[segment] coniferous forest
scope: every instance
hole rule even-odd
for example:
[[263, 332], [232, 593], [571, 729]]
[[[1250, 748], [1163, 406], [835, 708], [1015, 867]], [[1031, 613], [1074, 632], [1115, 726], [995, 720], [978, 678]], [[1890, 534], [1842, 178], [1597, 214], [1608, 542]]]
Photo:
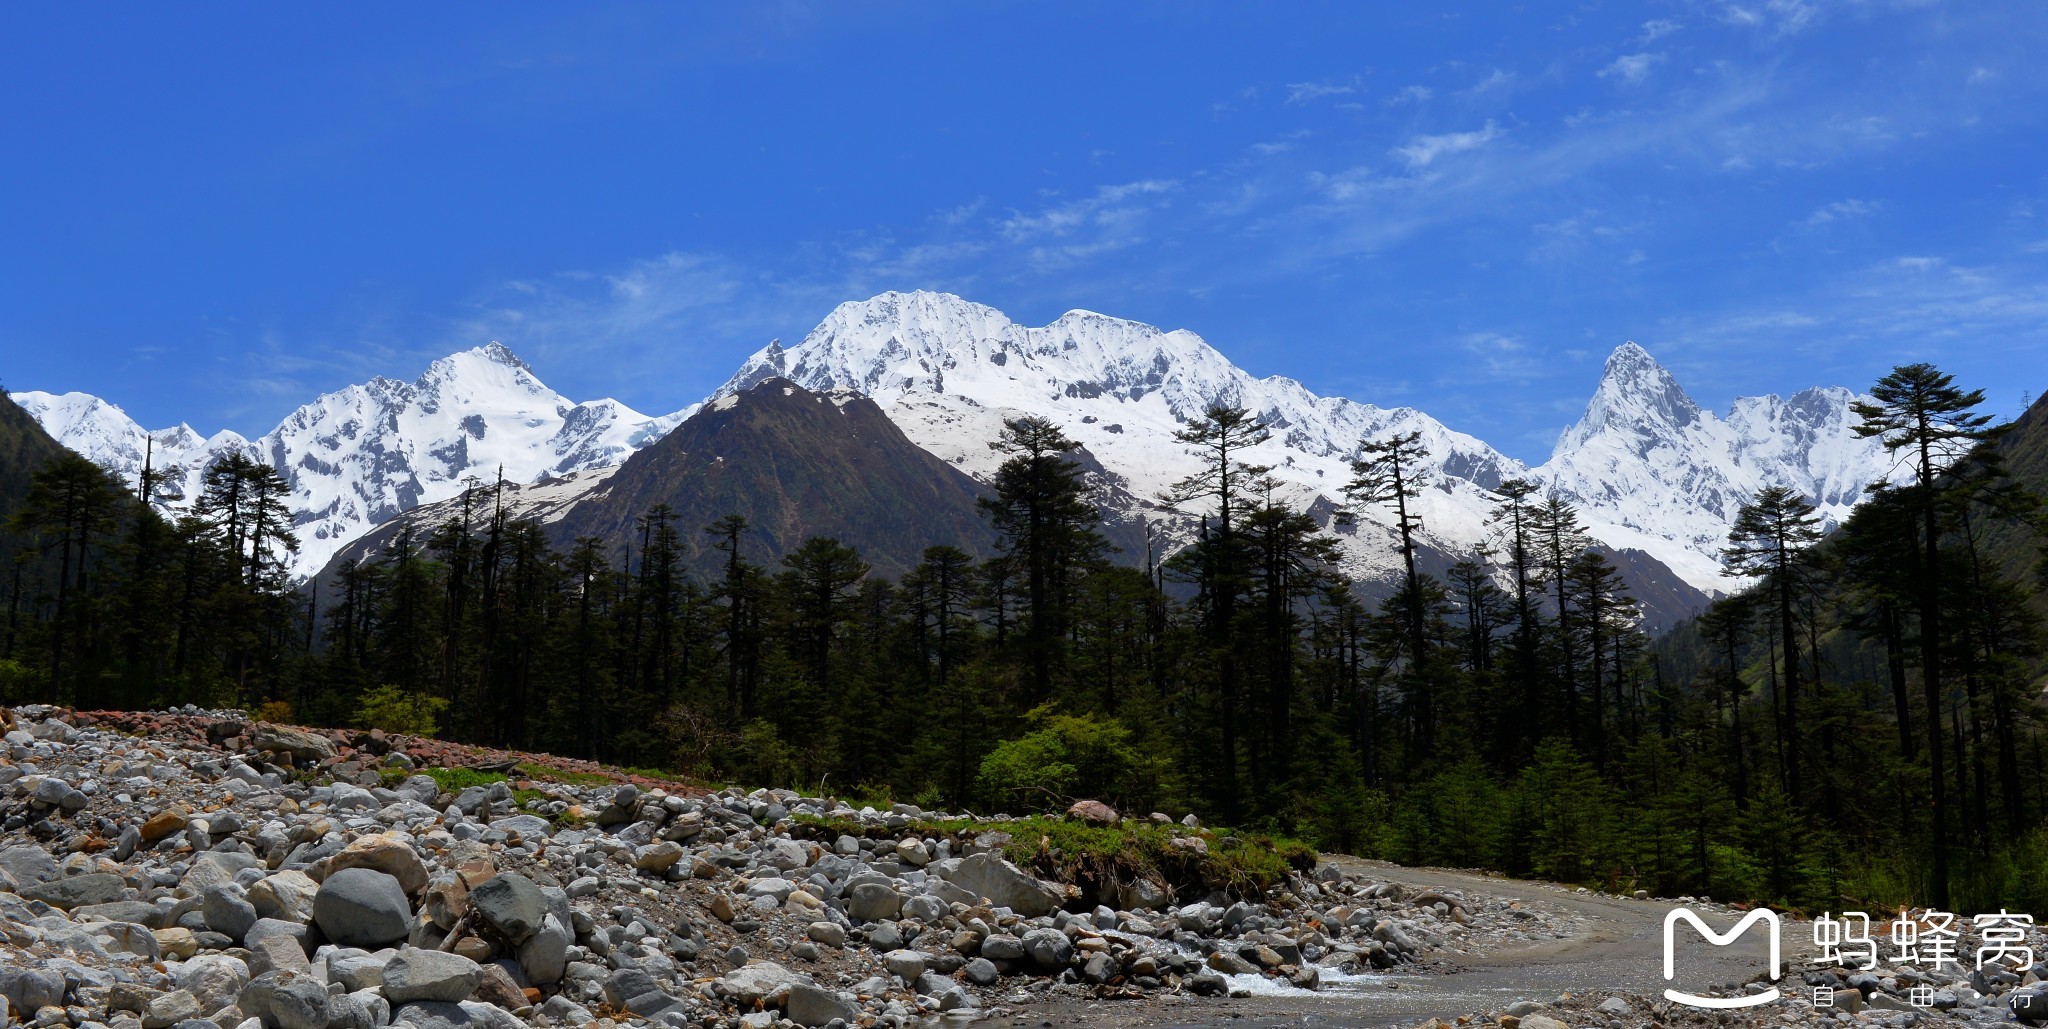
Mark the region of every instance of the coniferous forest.
[[9, 448], [23, 490], [4, 507], [7, 615], [0, 633], [0, 700], [92, 707], [230, 706], [307, 723], [378, 727], [732, 781], [983, 811], [1054, 810], [1082, 797], [1296, 835], [1327, 849], [1616, 887], [1840, 908], [1844, 903], [2048, 906], [2048, 760], [2044, 760], [2039, 509], [2041, 425], [1993, 425], [1977, 393], [1924, 364], [1888, 374], [1857, 413], [1899, 460], [1846, 526], [1825, 535], [1810, 503], [1783, 487], [1765, 487], [1744, 507], [1727, 542], [1726, 567], [1755, 584], [1659, 640], [1646, 639], [1618, 571], [1579, 528], [1573, 507], [1523, 480], [1498, 485], [1490, 545], [1438, 577], [1417, 572], [1413, 499], [1427, 484], [1416, 437], [1362, 440], [1347, 498], [1398, 529], [1402, 572], [1377, 601], [1334, 569], [1335, 546], [1308, 512], [1290, 509], [1246, 452], [1269, 432], [1250, 412], [1216, 406], [1179, 435], [1205, 466], [1159, 501], [1201, 519], [1198, 539], [1162, 560], [1109, 545], [1075, 446], [1055, 423], [1017, 419], [992, 444], [1007, 455], [980, 504], [1000, 544], [986, 559], [936, 538], [910, 573], [887, 582], [845, 541], [814, 537], [775, 563], [760, 559], [743, 515], [684, 525], [664, 506], [642, 512], [629, 553], [596, 538], [552, 549], [538, 524], [505, 518], [481, 484], [444, 524], [405, 530], [380, 558], [343, 568], [319, 594], [288, 579], [282, 557], [296, 546], [276, 469], [237, 456], [211, 467], [189, 514], [169, 519], [145, 501], [161, 484], [123, 481], [78, 455]]

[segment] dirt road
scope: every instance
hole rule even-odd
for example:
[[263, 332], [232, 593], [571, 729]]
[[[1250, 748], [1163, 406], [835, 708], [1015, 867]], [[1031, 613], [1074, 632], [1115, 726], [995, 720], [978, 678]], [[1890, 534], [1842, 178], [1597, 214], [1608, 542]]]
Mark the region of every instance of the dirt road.
[[[1676, 978], [1667, 982], [1662, 975], [1662, 924], [1672, 904], [1580, 893], [1548, 883], [1494, 878], [1468, 872], [1404, 867], [1339, 857], [1332, 859], [1373, 879], [1426, 888], [1449, 888], [1569, 912], [1582, 920], [1583, 928], [1569, 938], [1505, 946], [1482, 955], [1461, 958], [1450, 972], [1395, 975], [1340, 981], [1317, 993], [1302, 991], [1227, 1000], [1168, 997], [1150, 1001], [1056, 1002], [1016, 1006], [988, 1021], [999, 1024], [1092, 1027], [1245, 1027], [1266, 1026], [1371, 1027], [1499, 1009], [1519, 1000], [1549, 1001], [1566, 992], [1619, 991], [1659, 998], [1667, 986], [1699, 992], [1747, 979], [1768, 964], [1762, 930], [1753, 930], [1729, 947], [1708, 947], [1692, 932], [1678, 936]], [[1789, 964], [1802, 954], [1800, 928], [1788, 923], [1784, 932], [1784, 958]], [[1733, 919], [1707, 914], [1708, 923], [1725, 932]]]

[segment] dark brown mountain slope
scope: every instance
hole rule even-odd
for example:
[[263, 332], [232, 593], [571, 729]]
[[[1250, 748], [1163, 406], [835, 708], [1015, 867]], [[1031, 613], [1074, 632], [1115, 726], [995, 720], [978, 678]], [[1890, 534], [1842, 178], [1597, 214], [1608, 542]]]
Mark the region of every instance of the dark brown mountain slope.
[[636, 521], [659, 503], [673, 507], [684, 535], [705, 550], [702, 527], [728, 514], [738, 513], [752, 522], [754, 559], [775, 561], [813, 535], [832, 536], [858, 548], [879, 574], [893, 579], [915, 565], [926, 546], [948, 543], [980, 555], [989, 552], [992, 533], [975, 505], [980, 489], [972, 479], [910, 442], [870, 399], [848, 391], [812, 392], [783, 379], [769, 379], [740, 394], [713, 401], [655, 444], [633, 455], [600, 487], [549, 526], [549, 535], [561, 545], [585, 535], [620, 541], [634, 535]]
[[[701, 529], [728, 514], [741, 514], [753, 525], [745, 554], [777, 571], [779, 559], [813, 535], [832, 536], [859, 549], [878, 575], [893, 579], [917, 564], [925, 547], [947, 543], [984, 557], [992, 551], [992, 532], [975, 505], [980, 489], [972, 479], [910, 442], [870, 399], [850, 392], [817, 393], [776, 378], [707, 405], [655, 444], [636, 453], [615, 470], [595, 470], [505, 490], [509, 514], [540, 519], [553, 545], [564, 550], [584, 535], [605, 539], [615, 563], [639, 540], [638, 521], [659, 503], [669, 505], [695, 571], [717, 575], [722, 557]], [[425, 532], [459, 512], [460, 497], [410, 511], [343, 549], [320, 576], [324, 584], [337, 566], [381, 553], [407, 524]]]

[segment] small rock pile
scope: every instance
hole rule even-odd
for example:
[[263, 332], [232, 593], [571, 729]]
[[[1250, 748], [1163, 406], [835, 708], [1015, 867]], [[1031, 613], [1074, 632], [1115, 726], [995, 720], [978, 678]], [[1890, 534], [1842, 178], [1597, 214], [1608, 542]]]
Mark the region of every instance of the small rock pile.
[[[502, 781], [448, 793], [413, 760], [448, 745], [367, 738], [243, 721], [231, 711], [86, 717], [26, 706], [0, 745], [0, 1022], [147, 1029], [372, 1029], [393, 1024], [433, 1029], [644, 1020], [671, 1026], [903, 1026], [943, 1012], [971, 1014], [1061, 991], [1096, 997], [1228, 993], [1250, 974], [1314, 988], [1325, 975], [1407, 964], [1478, 934], [1526, 931], [1529, 917], [1503, 905], [1367, 882], [1328, 866], [1255, 897], [1175, 898], [1159, 883], [1123, 883], [1118, 906], [1081, 907], [1074, 888], [1040, 879], [1003, 858], [1000, 819], [970, 837], [922, 835], [924, 813], [902, 804], [885, 813], [787, 792], [529, 784], [538, 797]], [[826, 819], [858, 821], [862, 837], [820, 831]]]

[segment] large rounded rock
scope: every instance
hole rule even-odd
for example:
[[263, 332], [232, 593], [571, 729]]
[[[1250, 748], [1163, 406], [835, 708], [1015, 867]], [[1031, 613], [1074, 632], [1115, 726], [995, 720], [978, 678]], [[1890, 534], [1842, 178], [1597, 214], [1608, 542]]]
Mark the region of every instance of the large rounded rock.
[[22, 889], [21, 896], [30, 900], [39, 900], [54, 907], [69, 911], [79, 907], [112, 903], [124, 899], [125, 882], [120, 876], [109, 873], [91, 873], [61, 878], [52, 882], [40, 882]]
[[457, 1002], [466, 998], [475, 990], [481, 975], [481, 968], [471, 959], [453, 953], [407, 948], [401, 950], [385, 964], [382, 974], [382, 994], [394, 1004], [421, 1001]]
[[574, 941], [574, 933], [551, 913], [544, 918], [543, 927], [517, 949], [517, 962], [529, 981], [538, 984], [551, 984], [559, 981], [566, 971], [568, 948]]
[[320, 885], [300, 870], [285, 870], [270, 875], [249, 887], [247, 895], [260, 917], [304, 924], [312, 920], [313, 904]]
[[1100, 801], [1094, 800], [1080, 800], [1070, 806], [1067, 813], [1070, 817], [1093, 824], [1102, 825], [1115, 825], [1119, 820], [1119, 814], [1115, 809]]
[[251, 970], [241, 959], [222, 954], [207, 954], [192, 957], [180, 963], [173, 974], [177, 986], [194, 995], [206, 1011], [213, 1012], [235, 1001], [251, 981]]
[[902, 898], [889, 886], [875, 882], [864, 882], [855, 886], [847, 903], [847, 915], [856, 922], [880, 921], [894, 919], [901, 912]]
[[328, 940], [342, 946], [376, 949], [405, 938], [408, 934], [411, 911], [405, 892], [397, 879], [387, 874], [364, 868], [351, 868], [329, 875], [321, 885], [314, 902], [314, 921]]
[[2038, 984], [2012, 992], [2008, 998], [2008, 1005], [2016, 1017], [2021, 1020], [2036, 1023], [2048, 1022], [2048, 985]]
[[210, 886], [203, 895], [202, 914], [207, 927], [239, 943], [260, 917], [241, 886], [232, 882]]
[[997, 933], [990, 935], [983, 940], [980, 949], [980, 955], [994, 961], [1014, 961], [1022, 959], [1025, 955], [1024, 945], [1020, 939], [1006, 933]]
[[534, 883], [517, 873], [505, 872], [472, 887], [468, 897], [471, 910], [511, 946], [518, 947], [540, 931], [548, 911], [546, 898]]
[[1060, 886], [1037, 879], [1002, 858], [990, 853], [979, 853], [966, 857], [938, 862], [930, 867], [942, 879], [988, 899], [992, 906], [1007, 907], [1026, 918], [1047, 915], [1065, 903], [1065, 890]]
[[809, 1027], [827, 1026], [837, 1021], [850, 1025], [860, 1017], [860, 1008], [836, 993], [817, 986], [799, 983], [791, 986], [787, 997], [785, 1014], [789, 1020], [800, 1026]]
[[888, 952], [882, 956], [883, 965], [891, 974], [901, 977], [905, 983], [913, 982], [925, 971], [927, 962], [924, 954], [913, 950], [899, 949]]
[[429, 873], [424, 862], [411, 846], [398, 837], [390, 835], [370, 835], [357, 838], [328, 860], [327, 874], [350, 868], [368, 868], [394, 876], [408, 895], [417, 894], [428, 885]]
[[301, 729], [266, 722], [258, 724], [249, 736], [252, 749], [288, 754], [297, 760], [313, 760], [335, 757], [336, 749], [332, 740], [324, 736]]
[[1049, 970], [1064, 969], [1069, 963], [1075, 950], [1072, 943], [1060, 930], [1049, 928], [1040, 928], [1029, 931], [1022, 939], [1023, 949], [1033, 962], [1041, 968]]
[[240, 993], [239, 1006], [245, 1017], [260, 1019], [266, 1027], [278, 1029], [326, 1029], [330, 1019], [329, 990], [315, 977], [288, 971], [268, 973], [251, 981]]

